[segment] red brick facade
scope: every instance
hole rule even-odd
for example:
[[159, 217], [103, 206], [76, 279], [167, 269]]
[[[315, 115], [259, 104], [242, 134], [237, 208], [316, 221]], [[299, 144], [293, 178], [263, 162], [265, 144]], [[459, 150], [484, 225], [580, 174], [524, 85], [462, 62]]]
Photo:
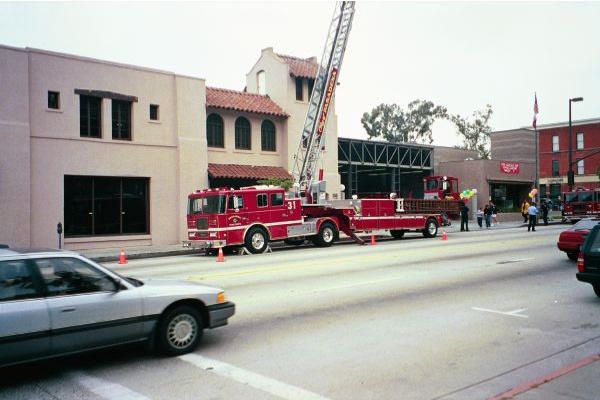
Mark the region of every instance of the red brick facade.
[[[563, 123], [538, 126], [539, 154], [539, 177], [541, 197], [550, 197], [554, 199], [561, 193], [569, 190], [567, 175], [569, 168], [569, 122]], [[573, 188], [581, 187], [590, 188], [596, 188], [600, 186], [597, 171], [600, 164], [600, 119], [572, 121], [571, 128], [571, 149], [572, 169], [575, 174], [575, 181]], [[578, 159], [583, 161], [583, 166], [577, 163]]]

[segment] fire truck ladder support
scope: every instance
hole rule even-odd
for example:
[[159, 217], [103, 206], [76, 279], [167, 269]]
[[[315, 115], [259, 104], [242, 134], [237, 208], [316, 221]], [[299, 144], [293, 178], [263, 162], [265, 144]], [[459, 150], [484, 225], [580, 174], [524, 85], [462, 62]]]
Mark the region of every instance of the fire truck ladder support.
[[310, 191], [315, 175], [316, 167], [324, 149], [324, 131], [336, 86], [354, 13], [354, 2], [345, 2], [337, 2], [325, 47], [309, 103], [307, 114], [298, 149], [294, 162], [293, 175], [296, 186], [296, 196], [300, 196], [300, 193], [305, 193], [310, 201]]

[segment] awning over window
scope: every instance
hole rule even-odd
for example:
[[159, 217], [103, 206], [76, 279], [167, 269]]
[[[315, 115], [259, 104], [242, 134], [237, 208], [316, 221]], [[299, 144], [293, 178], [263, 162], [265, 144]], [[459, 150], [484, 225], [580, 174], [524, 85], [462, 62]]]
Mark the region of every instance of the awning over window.
[[267, 179], [271, 178], [278, 179], [292, 179], [291, 174], [281, 167], [267, 166], [256, 166], [232, 164], [212, 164], [208, 163], [208, 173], [211, 178], [216, 179], [230, 178], [233, 179]]

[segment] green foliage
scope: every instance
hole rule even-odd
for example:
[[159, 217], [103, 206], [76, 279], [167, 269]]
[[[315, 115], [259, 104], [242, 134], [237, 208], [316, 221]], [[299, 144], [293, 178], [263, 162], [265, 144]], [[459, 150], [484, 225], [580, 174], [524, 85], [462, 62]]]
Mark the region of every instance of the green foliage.
[[283, 188], [287, 191], [291, 188], [293, 184], [293, 180], [289, 179], [271, 178], [267, 178], [269, 179], [258, 180], [257, 183], [261, 185], [266, 185], [279, 186]]
[[382, 104], [373, 109], [370, 113], [364, 113], [361, 122], [367, 133], [370, 139], [380, 137], [391, 143], [412, 142], [433, 143], [431, 127], [436, 119], [443, 119], [447, 118], [447, 108], [440, 106], [436, 106], [433, 102], [420, 100], [416, 100], [408, 104], [408, 110], [404, 111], [401, 107], [396, 104]]
[[457, 129], [458, 133], [463, 139], [463, 144], [459, 148], [474, 150], [478, 151], [480, 159], [489, 159], [490, 155], [490, 138], [491, 128], [489, 125], [489, 121], [493, 112], [491, 107], [488, 103], [485, 110], [478, 110], [473, 113], [471, 121], [458, 115], [454, 115], [450, 116], [450, 120], [454, 123]]

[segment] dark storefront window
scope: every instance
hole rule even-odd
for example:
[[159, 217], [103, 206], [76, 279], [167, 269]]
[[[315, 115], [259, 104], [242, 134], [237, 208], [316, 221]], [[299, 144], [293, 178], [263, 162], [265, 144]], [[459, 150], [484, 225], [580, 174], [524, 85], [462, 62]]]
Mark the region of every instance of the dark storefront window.
[[72, 176], [65, 176], [65, 202], [64, 206], [65, 224], [65, 237], [74, 236], [114, 235], [123, 234], [144, 234], [149, 233], [148, 190], [149, 182], [148, 178], [91, 177]]

